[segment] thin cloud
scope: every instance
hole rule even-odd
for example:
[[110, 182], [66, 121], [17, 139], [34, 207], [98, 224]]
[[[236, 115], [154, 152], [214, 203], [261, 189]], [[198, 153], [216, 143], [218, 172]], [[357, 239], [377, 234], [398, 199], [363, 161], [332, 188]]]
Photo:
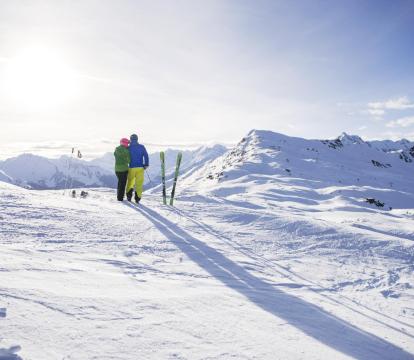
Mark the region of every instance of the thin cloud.
[[375, 138], [375, 140], [382, 139], [384, 139], [396, 141], [404, 139], [406, 139], [412, 142], [414, 142], [414, 132], [408, 132], [405, 130], [400, 130], [396, 129], [394, 130], [386, 131], [381, 133], [380, 135]]
[[370, 108], [367, 110], [369, 114], [377, 117], [381, 116], [385, 114], [385, 110], [382, 109]]
[[410, 117], [405, 117], [395, 120], [391, 121], [386, 124], [386, 127], [393, 128], [403, 127], [404, 128], [414, 125], [414, 116], [408, 116]]
[[109, 84], [113, 82], [113, 79], [101, 77], [88, 75], [84, 74], [77, 74], [77, 77], [99, 83]]
[[[414, 108], [414, 102], [410, 101], [407, 96], [402, 96], [402, 97], [390, 99], [384, 101], [370, 102], [367, 105], [366, 113], [372, 116], [376, 120], [382, 120], [384, 115], [390, 110], [395, 111], [401, 111]], [[389, 127], [394, 127], [394, 123], [391, 122], [386, 125]], [[399, 126], [396, 123], [395, 126]]]
[[404, 110], [414, 108], [414, 103], [409, 100], [405, 95], [404, 97], [400, 97], [395, 99], [391, 99], [381, 102], [372, 102], [368, 103], [368, 111], [378, 112], [376, 113], [378, 114], [382, 111], [383, 114], [386, 110]]

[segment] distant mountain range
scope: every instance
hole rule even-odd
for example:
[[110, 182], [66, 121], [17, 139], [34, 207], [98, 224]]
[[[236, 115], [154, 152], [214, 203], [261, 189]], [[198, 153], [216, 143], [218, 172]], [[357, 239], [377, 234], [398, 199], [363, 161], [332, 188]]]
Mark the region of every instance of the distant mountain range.
[[66, 187], [114, 187], [116, 182], [112, 173], [100, 167], [79, 159], [63, 156], [57, 159], [49, 159], [44, 157], [31, 154], [24, 154], [0, 162], [0, 169], [7, 182], [23, 187], [37, 189], [62, 189]]
[[[114, 156], [111, 151], [99, 158], [89, 161], [63, 156], [57, 159], [52, 159], [31, 154], [24, 154], [0, 162], [0, 181], [6, 182], [26, 188], [39, 189], [53, 189], [95, 187], [116, 187], [117, 180], [114, 171]], [[227, 148], [221, 145], [214, 145], [212, 146], [204, 146], [194, 150], [187, 150], [183, 151], [183, 161], [180, 169], [185, 173], [189, 168], [194, 169], [219, 156], [226, 152]], [[154, 186], [160, 182], [160, 166], [159, 153], [152, 153], [150, 156], [150, 165], [146, 179], [146, 187]], [[166, 172], [167, 178], [171, 177], [175, 167], [176, 155], [180, 150], [166, 149]]]
[[[167, 178], [171, 177], [174, 172], [177, 154], [182, 151], [183, 156], [180, 170], [183, 173], [190, 169], [196, 169], [207, 162], [213, 160], [222, 155], [229, 149], [223, 145], [215, 144], [217, 145], [206, 146], [202, 146], [194, 150], [165, 149], [166, 173]], [[159, 182], [160, 176], [160, 157], [159, 152], [149, 153], [149, 158], [150, 166], [147, 171], [149, 176], [153, 182]], [[113, 174], [114, 162], [114, 158], [113, 153], [107, 153], [100, 158], [87, 162], [91, 165], [97, 166]], [[149, 182], [147, 176], [145, 182]]]
[[[344, 207], [363, 202], [386, 209], [394, 207], [411, 207], [414, 202], [414, 143], [404, 139], [397, 141], [365, 141], [358, 136], [344, 133], [332, 140], [310, 140], [289, 136], [269, 131], [253, 130], [231, 149], [218, 145], [183, 151], [183, 159], [178, 193], [182, 196], [200, 195], [226, 197], [247, 197], [252, 193], [273, 198], [280, 202], [292, 200], [328, 206], [330, 201], [344, 201]], [[113, 153], [108, 153], [100, 158], [90, 161], [70, 158], [66, 156], [56, 159], [50, 159], [29, 154], [25, 154], [0, 162], [0, 181], [35, 189], [54, 189], [88, 187], [116, 187]], [[159, 153], [152, 153], [146, 179], [146, 187], [159, 191], [160, 181], [160, 166]], [[166, 154], [167, 185], [171, 180], [178, 150], [168, 149]]]

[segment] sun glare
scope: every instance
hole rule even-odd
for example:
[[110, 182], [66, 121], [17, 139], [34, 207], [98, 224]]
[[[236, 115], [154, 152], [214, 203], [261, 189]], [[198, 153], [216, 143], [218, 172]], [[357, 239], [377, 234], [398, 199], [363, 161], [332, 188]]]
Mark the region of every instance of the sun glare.
[[5, 90], [10, 99], [18, 105], [27, 108], [45, 109], [58, 106], [70, 100], [76, 94], [76, 75], [59, 55], [51, 50], [38, 47], [31, 47], [22, 51], [16, 56], [8, 61], [6, 68], [5, 79]]

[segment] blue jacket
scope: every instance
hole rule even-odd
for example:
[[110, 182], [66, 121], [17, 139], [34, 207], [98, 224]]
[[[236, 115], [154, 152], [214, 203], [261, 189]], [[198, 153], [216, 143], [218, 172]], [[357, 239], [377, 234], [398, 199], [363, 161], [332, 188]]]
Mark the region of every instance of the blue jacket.
[[130, 160], [129, 168], [136, 168], [140, 167], [149, 166], [149, 159], [147, 151], [144, 145], [140, 144], [136, 141], [131, 141], [130, 146], [129, 144]]

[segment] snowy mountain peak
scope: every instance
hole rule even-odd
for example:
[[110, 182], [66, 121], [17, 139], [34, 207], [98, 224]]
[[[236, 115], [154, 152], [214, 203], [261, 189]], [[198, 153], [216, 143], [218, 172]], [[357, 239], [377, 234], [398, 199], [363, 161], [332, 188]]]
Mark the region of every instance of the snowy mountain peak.
[[[183, 188], [194, 189], [199, 193], [208, 193], [208, 196], [215, 195], [231, 194], [233, 197], [251, 192], [255, 193], [265, 188], [264, 192], [268, 192], [270, 187], [275, 194], [278, 187], [288, 184], [293, 194], [297, 192], [303, 197], [309, 196], [308, 202], [312, 204], [314, 198], [321, 196], [320, 192], [326, 192], [324, 199], [333, 199], [339, 196], [347, 198], [343, 202], [364, 203], [366, 199], [379, 199], [378, 206], [400, 207], [405, 208], [414, 201], [412, 190], [414, 183], [410, 175], [414, 170], [414, 152], [385, 152], [362, 140], [359, 136], [344, 134], [333, 140], [310, 140], [287, 136], [269, 131], [252, 130], [233, 148], [212, 162], [185, 178]], [[291, 199], [297, 198], [294, 194]], [[286, 195], [281, 195], [282, 200]]]
[[399, 143], [404, 146], [410, 146], [411, 143], [408, 139], [404, 138], [396, 142]]
[[365, 141], [360, 137], [356, 135], [350, 135], [345, 132], [343, 132], [338, 138], [344, 145], [351, 144], [365, 144]]
[[[38, 183], [40, 187], [46, 188], [49, 187], [51, 174], [54, 174], [58, 171], [56, 166], [48, 159], [35, 155], [26, 153], [6, 160], [1, 164], [1, 170], [11, 179], [15, 179], [17, 184], [26, 187], [31, 187], [33, 183]], [[23, 181], [18, 181], [18, 179], [26, 179]]]
[[292, 138], [288, 136], [280, 133], [266, 130], [260, 130], [254, 129], [249, 132], [246, 137], [243, 138], [239, 144], [244, 142], [254, 144], [259, 147], [265, 147], [273, 144], [276, 142], [283, 142]]
[[7, 164], [12, 162], [16, 164], [23, 165], [27, 166], [28, 165], [34, 166], [43, 165], [49, 162], [49, 160], [41, 156], [29, 153], [24, 153], [22, 154], [5, 160], [4, 163]]

